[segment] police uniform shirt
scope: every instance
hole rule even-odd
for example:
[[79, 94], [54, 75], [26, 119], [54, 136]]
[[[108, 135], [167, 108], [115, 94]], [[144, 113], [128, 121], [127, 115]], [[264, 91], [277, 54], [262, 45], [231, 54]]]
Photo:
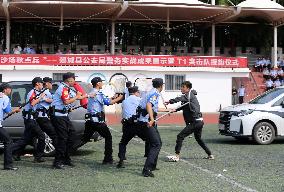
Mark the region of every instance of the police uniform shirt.
[[9, 97], [4, 94], [5, 93], [0, 92], [0, 127], [2, 127], [2, 123], [3, 119], [5, 113], [10, 113], [12, 111], [11, 104]]
[[125, 98], [128, 98], [129, 96], [129, 92], [128, 88], [125, 88], [124, 92], [125, 94]]
[[269, 88], [273, 86], [273, 81], [271, 80], [267, 80], [266, 83], [266, 87], [268, 87]]
[[87, 108], [88, 113], [94, 114], [102, 112], [104, 112], [104, 105], [108, 105], [107, 106], [111, 104], [111, 99], [106, 97], [101, 91], [95, 88], [93, 88], [93, 89], [90, 93], [90, 95], [94, 94], [96, 95], [95, 97], [91, 97], [88, 99], [88, 103]]
[[279, 80], [275, 80], [277, 81], [274, 81], [274, 85], [277, 87], [281, 86], [281, 82]]
[[27, 102], [28, 102], [26, 106], [25, 104], [24, 110], [27, 111], [31, 111], [29, 110], [35, 111], [36, 109], [36, 105], [34, 106], [31, 105], [31, 102], [36, 99], [39, 95], [38, 96], [39, 91], [38, 93], [35, 89], [33, 89], [27, 94], [26, 101]]
[[56, 91], [53, 96], [53, 101], [51, 105], [55, 107], [55, 109], [60, 110], [66, 110], [66, 113], [63, 113], [55, 112], [55, 116], [67, 116], [68, 114], [67, 109], [68, 111], [68, 106], [66, 105], [64, 105], [64, 101], [69, 100], [71, 98], [70, 95], [73, 96], [70, 92], [70, 88], [64, 83], [61, 83]]
[[137, 108], [139, 105], [141, 101], [141, 98], [134, 95], [131, 95], [125, 99], [122, 103], [122, 118], [124, 119], [128, 119], [132, 117], [132, 116], [137, 114], [136, 113]]
[[255, 67], [261, 66], [260, 65], [260, 60], [256, 60]]
[[[53, 97], [49, 90], [48, 89], [43, 92], [45, 94], [44, 99], [43, 97], [37, 105], [36, 104], [36, 109], [41, 109], [46, 108], [44, 109], [48, 110], [51, 104], [51, 103], [46, 102], [45, 100], [48, 99], [52, 99]], [[47, 114], [43, 115], [42, 112], [39, 112], [39, 117], [47, 117]], [[41, 92], [37, 91], [35, 92], [38, 94]]]
[[[159, 98], [160, 94], [158, 90], [155, 88], [153, 88], [146, 96], [146, 97], [142, 99], [140, 105], [142, 109], [146, 109], [146, 107], [147, 103], [151, 103], [152, 105], [153, 111], [157, 113], [158, 111]], [[148, 114], [145, 116], [144, 116], [141, 114], [138, 120], [144, 122], [148, 122], [149, 120], [149, 114]]]
[[262, 66], [266, 66], [266, 59], [263, 59], [261, 63]]
[[269, 70], [267, 68], [263, 70], [263, 75], [269, 75]]
[[275, 70], [271, 70], [271, 72], [270, 73], [272, 77], [273, 75], [273, 77], [277, 76], [277, 71]]

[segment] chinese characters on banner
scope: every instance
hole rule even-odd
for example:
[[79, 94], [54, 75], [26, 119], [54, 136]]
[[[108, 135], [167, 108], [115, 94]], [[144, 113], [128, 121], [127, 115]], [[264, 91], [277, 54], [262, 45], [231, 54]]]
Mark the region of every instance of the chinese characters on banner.
[[179, 56], [156, 56], [154, 55], [146, 56], [118, 55], [120, 56], [110, 55], [0, 55], [0, 64], [3, 65], [56, 65], [81, 66], [159, 66], [192, 67], [205, 67], [228, 68], [247, 68], [247, 58], [241, 57], [236, 58], [234, 57], [211, 57]]

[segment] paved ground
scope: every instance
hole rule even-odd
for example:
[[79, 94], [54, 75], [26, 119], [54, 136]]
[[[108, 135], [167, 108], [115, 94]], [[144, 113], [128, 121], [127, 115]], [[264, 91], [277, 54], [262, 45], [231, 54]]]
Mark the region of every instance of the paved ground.
[[[141, 176], [141, 172], [145, 158], [143, 158], [144, 152], [144, 146], [140, 139], [134, 140], [129, 144], [128, 149], [126, 168], [118, 170], [114, 166], [108, 166], [102, 165], [104, 141], [88, 143], [79, 150], [73, 158], [77, 167], [64, 170], [55, 170], [51, 169], [52, 158], [47, 158], [47, 162], [40, 164], [34, 164], [31, 157], [23, 157], [23, 161], [14, 163], [21, 169], [15, 172], [0, 171], [0, 191], [7, 192], [19, 192], [27, 191], [31, 192], [50, 191], [68, 191], [72, 192], [103, 191], [133, 191], [137, 192], [152, 191], [159, 191], [168, 192], [177, 191], [181, 192], [204, 191], [284, 191], [284, 155], [283, 149], [284, 139], [279, 139], [271, 145], [263, 146], [254, 144], [253, 142], [239, 142], [232, 138], [218, 135], [217, 125], [207, 125], [204, 129], [203, 137], [205, 141], [214, 153], [216, 160], [210, 161], [202, 159], [205, 154], [195, 141], [194, 138], [186, 139], [182, 151], [182, 161], [175, 163], [167, 162], [165, 156], [173, 153], [176, 135], [183, 127], [176, 127], [162, 126], [159, 128], [163, 142], [163, 147], [159, 157], [158, 167], [161, 169], [155, 172], [155, 178], [145, 178]], [[117, 160], [118, 145], [121, 135], [119, 126], [113, 126], [114, 155]], [[4, 156], [1, 156], [1, 162]]]

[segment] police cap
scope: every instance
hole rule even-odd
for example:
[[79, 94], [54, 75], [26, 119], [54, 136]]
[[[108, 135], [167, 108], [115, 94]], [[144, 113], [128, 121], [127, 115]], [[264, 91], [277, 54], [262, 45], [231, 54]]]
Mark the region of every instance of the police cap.
[[128, 88], [131, 87], [132, 83], [131, 81], [127, 81], [126, 84], [127, 89]]
[[154, 88], [156, 88], [161, 87], [164, 83], [163, 84], [163, 79], [161, 78], [156, 78], [152, 80], [152, 84]]
[[130, 87], [128, 88], [129, 94], [131, 94], [135, 93], [139, 91], [137, 86], [132, 86], [134, 87]]
[[99, 77], [94, 77], [91, 81], [92, 85], [95, 86], [97, 86], [95, 85], [99, 82], [102, 82], [103, 80]]
[[66, 72], [68, 73], [63, 74], [63, 81], [67, 80], [67, 79], [71, 78], [75, 79], [75, 74], [70, 72]]
[[48, 77], [44, 77], [43, 80], [44, 83], [52, 83], [52, 78]]
[[6, 83], [2, 83], [0, 86], [0, 92], [4, 91], [4, 90], [9, 88], [12, 89], [12, 86], [10, 84]]
[[43, 83], [43, 82], [42, 78], [38, 77], [35, 77], [32, 81], [32, 85], [35, 86], [37, 82], [38, 83]]

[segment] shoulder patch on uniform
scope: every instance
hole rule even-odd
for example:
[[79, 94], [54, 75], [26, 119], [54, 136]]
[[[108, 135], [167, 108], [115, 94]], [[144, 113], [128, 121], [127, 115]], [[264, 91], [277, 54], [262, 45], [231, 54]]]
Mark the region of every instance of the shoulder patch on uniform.
[[155, 95], [154, 95], [150, 97], [150, 101], [156, 101], [157, 100], [157, 96]]
[[69, 94], [67, 90], [66, 89], [63, 93], [64, 97], [65, 96]]

